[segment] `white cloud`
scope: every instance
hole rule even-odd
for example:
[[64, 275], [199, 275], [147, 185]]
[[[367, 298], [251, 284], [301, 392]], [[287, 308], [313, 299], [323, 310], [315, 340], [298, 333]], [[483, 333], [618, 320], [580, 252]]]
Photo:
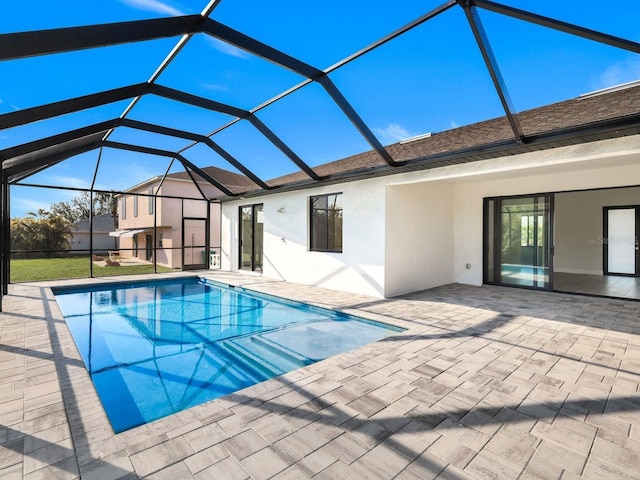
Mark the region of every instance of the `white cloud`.
[[227, 91], [230, 90], [226, 87], [222, 85], [211, 83], [201, 83], [201, 86], [209, 90], [218, 91]]
[[19, 197], [16, 195], [12, 195], [12, 199], [11, 214], [12, 218], [18, 217], [22, 217], [26, 216], [27, 212], [37, 212], [39, 209], [48, 210], [51, 208], [51, 202], [35, 200], [29, 198], [23, 197]]
[[175, 7], [170, 4], [172, 2], [165, 2], [158, 0], [120, 0], [120, 2], [133, 8], [143, 10], [150, 11], [162, 14], [166, 14], [175, 16], [184, 15], [184, 12]]
[[250, 58], [250, 55], [244, 51], [234, 46], [213, 37], [207, 36], [207, 40], [213, 48], [227, 55], [242, 59], [246, 59]]
[[50, 181], [52, 185], [59, 185], [74, 188], [89, 188], [90, 186], [86, 179], [69, 176], [58, 175], [50, 176]]
[[157, 176], [162, 176], [166, 167], [153, 171], [140, 163], [135, 161], [130, 161], [127, 165], [127, 175], [125, 176], [111, 172], [107, 172], [103, 171], [98, 173], [98, 180], [94, 188], [98, 190], [109, 190], [124, 191], [138, 184]]
[[395, 143], [416, 135], [411, 133], [405, 128], [397, 123], [390, 123], [384, 128], [373, 128], [374, 133], [380, 137], [383, 143], [389, 144], [390, 143]]
[[458, 128], [459, 125], [454, 121], [456, 120], [451, 120], [450, 125], [451, 128], [453, 129]]
[[597, 89], [604, 88], [640, 79], [640, 58], [636, 57], [630, 57], [623, 61], [615, 63], [602, 72], [598, 80], [599, 84], [595, 86]]

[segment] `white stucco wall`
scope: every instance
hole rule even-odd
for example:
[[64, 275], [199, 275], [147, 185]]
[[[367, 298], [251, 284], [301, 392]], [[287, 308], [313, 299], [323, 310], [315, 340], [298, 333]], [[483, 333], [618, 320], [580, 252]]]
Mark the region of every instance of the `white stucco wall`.
[[386, 231], [385, 296], [389, 297], [425, 289], [453, 282], [454, 242], [454, 185], [447, 182], [430, 182], [404, 185], [394, 185], [386, 187]]
[[559, 272], [593, 274], [599, 275], [603, 274], [603, 206], [617, 206], [640, 205], [640, 188], [623, 188], [617, 189], [597, 190], [561, 193], [555, 196], [555, 213], [556, 227], [554, 232], [555, 242], [554, 271]]
[[[237, 270], [238, 206], [263, 202], [265, 211], [264, 276], [288, 281], [377, 296], [389, 296], [452, 282], [480, 285], [482, 281], [483, 198], [488, 197], [640, 185], [640, 135], [482, 161], [280, 194], [271, 194], [249, 200], [224, 203], [222, 207], [222, 269]], [[312, 195], [344, 191], [344, 252], [340, 254], [308, 252], [308, 197]], [[428, 243], [433, 245], [418, 255], [415, 250]], [[437, 224], [438, 230], [426, 228], [429, 223]], [[283, 206], [286, 213], [276, 213]], [[412, 224], [411, 218], [422, 220]]]
[[[100, 233], [94, 233], [93, 240], [93, 251], [104, 251], [113, 250], [115, 247], [115, 238], [108, 235], [108, 233], [98, 232]], [[85, 232], [74, 232], [71, 241], [71, 250], [88, 250], [90, 245], [90, 234]]]
[[[290, 282], [313, 285], [381, 297], [384, 293], [384, 268], [385, 248], [384, 225], [385, 220], [384, 205], [384, 181], [378, 179], [374, 181], [353, 182], [340, 185], [272, 195], [249, 200], [228, 202], [222, 205], [222, 269], [238, 269], [238, 206], [264, 203], [264, 255], [263, 276], [285, 280]], [[342, 192], [344, 218], [343, 225], [343, 253], [309, 252], [309, 196]], [[277, 212], [280, 207], [284, 209], [282, 213]]]

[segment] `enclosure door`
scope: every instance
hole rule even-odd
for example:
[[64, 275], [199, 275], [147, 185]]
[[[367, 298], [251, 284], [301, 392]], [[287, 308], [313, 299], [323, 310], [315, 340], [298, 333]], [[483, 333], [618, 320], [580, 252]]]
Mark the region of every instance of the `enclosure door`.
[[148, 261], [152, 261], [153, 257], [153, 236], [149, 234], [145, 235], [145, 248], [146, 256], [145, 260]]
[[263, 204], [242, 206], [239, 213], [240, 219], [239, 246], [240, 257], [239, 262], [240, 269], [262, 272], [263, 262]]
[[604, 271], [605, 275], [619, 275], [638, 276], [639, 271], [638, 264], [639, 257], [638, 234], [638, 218], [639, 208], [635, 206], [629, 207], [604, 207], [604, 240], [603, 245]]
[[198, 269], [207, 268], [208, 257], [207, 253], [207, 220], [200, 218], [184, 218], [183, 223], [183, 246], [182, 250], [183, 256], [183, 270]]
[[552, 220], [552, 196], [548, 194], [529, 196], [496, 198], [485, 201], [485, 283], [526, 287], [540, 289], [551, 289], [552, 253]]

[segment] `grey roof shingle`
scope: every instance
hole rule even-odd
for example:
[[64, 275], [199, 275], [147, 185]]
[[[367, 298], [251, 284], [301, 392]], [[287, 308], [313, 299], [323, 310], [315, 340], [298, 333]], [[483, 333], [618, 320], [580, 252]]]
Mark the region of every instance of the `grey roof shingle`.
[[[109, 232], [114, 230], [114, 222], [113, 217], [109, 212], [104, 214], [93, 216], [93, 233], [102, 233]], [[76, 222], [71, 226], [75, 232], [90, 232], [90, 221], [88, 218]]]
[[[640, 114], [640, 85], [592, 96], [581, 97], [521, 112], [517, 114], [525, 134], [530, 137], [554, 131], [627, 116]], [[429, 137], [405, 143], [396, 143], [386, 147], [393, 159], [399, 162], [416, 160], [426, 157], [514, 140], [514, 135], [505, 116], [433, 134]], [[386, 166], [385, 161], [373, 150], [314, 167], [315, 171], [321, 176], [327, 176]], [[269, 180], [268, 185], [277, 186], [304, 181], [309, 179], [302, 171]], [[430, 162], [425, 168], [440, 166]], [[470, 158], [465, 161], [476, 160], [479, 158]]]
[[[243, 192], [249, 190], [253, 190], [259, 187], [244, 175], [240, 174], [224, 169], [213, 166], [200, 168], [203, 171], [221, 183], [233, 192]], [[179, 172], [167, 175], [167, 178], [171, 178], [183, 180], [191, 180], [190, 176], [185, 172]], [[194, 177], [198, 180], [206, 181], [194, 173]]]

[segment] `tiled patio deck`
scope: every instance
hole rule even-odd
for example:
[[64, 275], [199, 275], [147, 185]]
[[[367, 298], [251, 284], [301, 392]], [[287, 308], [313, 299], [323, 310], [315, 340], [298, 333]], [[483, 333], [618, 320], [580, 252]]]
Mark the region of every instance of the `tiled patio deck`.
[[114, 479], [118, 478], [189, 479], [394, 479], [621, 479], [640, 478], [640, 303], [489, 287], [447, 286], [392, 300], [377, 299], [221, 272], [211, 277], [265, 292], [339, 309], [409, 328], [395, 337], [341, 355], [147, 425], [114, 435], [47, 284], [13, 285], [0, 316], [0, 478], [52, 479], [56, 478]]

